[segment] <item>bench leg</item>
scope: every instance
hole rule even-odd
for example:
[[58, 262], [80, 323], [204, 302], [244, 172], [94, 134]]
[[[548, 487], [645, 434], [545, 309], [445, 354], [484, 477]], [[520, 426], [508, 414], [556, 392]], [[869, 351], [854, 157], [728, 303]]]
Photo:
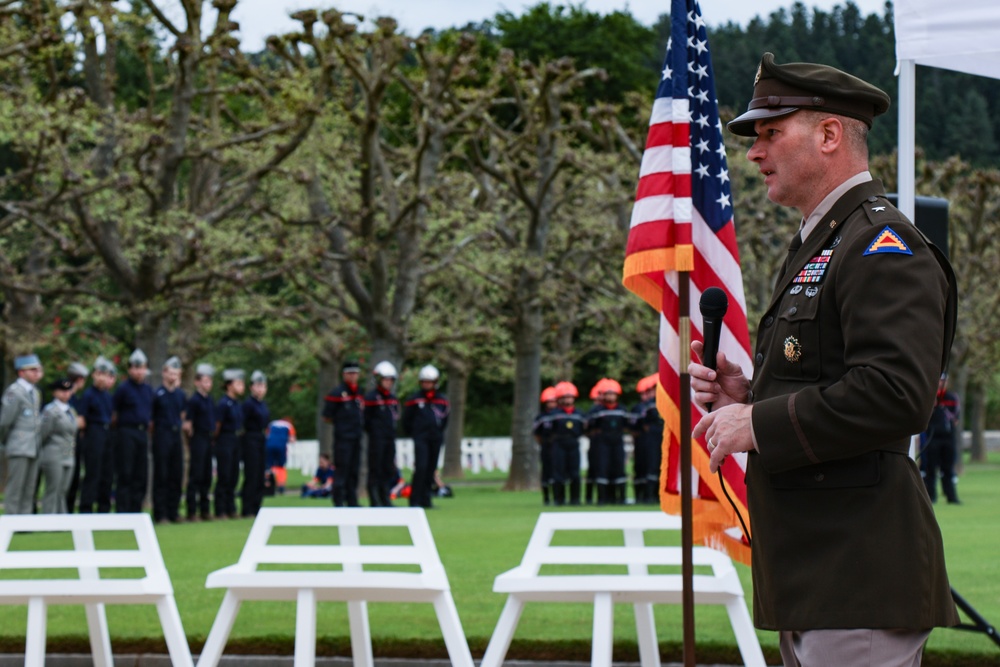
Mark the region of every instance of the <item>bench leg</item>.
[[172, 665], [179, 667], [193, 667], [193, 662], [176, 603], [172, 596], [164, 596], [157, 601], [156, 605]]
[[450, 592], [446, 591], [439, 594], [434, 601], [435, 609], [449, 655], [451, 664], [455, 667], [475, 667], [457, 610]]
[[348, 605], [349, 623], [354, 667], [373, 667], [374, 662], [370, 636], [369, 620], [367, 610], [367, 603], [363, 601], [350, 601]]
[[47, 606], [43, 598], [30, 598], [28, 606], [28, 619], [25, 652], [25, 667], [44, 667], [45, 659], [47, 624]]
[[295, 658], [294, 663], [295, 667], [311, 667], [315, 662], [316, 630], [316, 604], [315, 591], [311, 589], [300, 589], [297, 594], [295, 649]]
[[733, 599], [726, 603], [726, 607], [744, 664], [748, 667], [765, 667], [766, 664], [752, 622], [743, 597]]
[[85, 609], [88, 626], [93, 661], [95, 666], [113, 667], [113, 657], [110, 640], [110, 636], [106, 616], [104, 603], [91, 603], [85, 605]]
[[593, 634], [592, 643], [592, 667], [611, 667], [613, 650], [613, 601], [610, 593], [599, 593], [595, 595], [594, 604]]
[[214, 667], [219, 663], [228, 637], [230, 633], [242, 601], [229, 589], [225, 595], [210, 632], [198, 660], [197, 667]]
[[660, 667], [661, 664], [654, 619], [652, 603], [634, 603], [634, 610], [641, 667]]
[[501, 667], [510, 645], [515, 630], [523, 609], [523, 602], [513, 595], [509, 595], [487, 648], [482, 661], [480, 667]]

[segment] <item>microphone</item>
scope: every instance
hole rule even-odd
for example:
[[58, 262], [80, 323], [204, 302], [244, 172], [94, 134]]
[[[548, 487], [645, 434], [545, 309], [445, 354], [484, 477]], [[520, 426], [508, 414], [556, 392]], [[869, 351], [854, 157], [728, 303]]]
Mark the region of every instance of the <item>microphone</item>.
[[[728, 298], [725, 292], [717, 287], [709, 287], [702, 294], [699, 304], [700, 311], [703, 318], [703, 337], [704, 347], [701, 364], [715, 371], [724, 316], [728, 309]], [[707, 404], [707, 410], [711, 411], [711, 404]]]

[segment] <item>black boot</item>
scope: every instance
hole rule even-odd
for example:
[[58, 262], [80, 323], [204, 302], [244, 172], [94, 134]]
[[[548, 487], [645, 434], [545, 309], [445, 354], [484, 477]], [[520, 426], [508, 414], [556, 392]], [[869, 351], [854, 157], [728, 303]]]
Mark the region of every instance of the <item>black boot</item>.
[[581, 488], [579, 479], [573, 479], [570, 484], [570, 491], [569, 504], [577, 506], [581, 505]]
[[626, 504], [627, 488], [627, 483], [623, 482], [615, 483], [614, 497], [612, 501], [616, 504], [622, 505]]
[[585, 502], [589, 505], [593, 504], [594, 500], [594, 482], [590, 480], [587, 480], [585, 488]]
[[551, 504], [550, 497], [550, 486], [546, 483], [542, 483], [542, 489], [543, 503], [546, 507]]
[[647, 495], [647, 485], [645, 481], [635, 481], [633, 485], [634, 488], [635, 504], [645, 504]]

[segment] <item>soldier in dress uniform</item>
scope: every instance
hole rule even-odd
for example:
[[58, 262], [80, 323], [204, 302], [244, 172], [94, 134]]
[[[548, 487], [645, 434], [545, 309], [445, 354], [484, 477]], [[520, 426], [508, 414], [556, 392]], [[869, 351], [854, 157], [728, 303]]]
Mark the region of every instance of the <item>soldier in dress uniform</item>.
[[152, 420], [153, 390], [146, 381], [148, 374], [148, 359], [141, 349], [136, 349], [129, 357], [127, 379], [119, 385], [113, 396], [113, 417], [116, 457], [115, 503], [117, 512], [141, 512], [147, 488], [149, 463], [149, 431]]
[[[67, 512], [71, 513], [75, 511], [77, 498], [79, 490], [81, 462], [81, 450], [83, 434], [82, 418], [78, 417], [78, 428], [75, 440], [74, 451], [74, 459], [67, 490], [66, 501]], [[70, 397], [69, 402], [78, 416], [80, 412], [79, 405], [90, 371], [87, 366], [79, 362], [71, 362], [67, 369], [67, 376], [73, 383], [73, 391]]]
[[568, 504], [573, 505], [580, 505], [581, 499], [580, 472], [581, 465], [580, 448], [580, 437], [584, 434], [585, 416], [574, 404], [579, 392], [573, 383], [566, 381], [555, 384], [554, 391], [558, 403], [552, 414], [551, 423], [551, 440], [553, 492], [553, 501], [555, 505], [563, 505], [566, 501], [567, 484], [569, 493]]
[[405, 403], [403, 415], [403, 429], [414, 441], [415, 461], [409, 502], [410, 506], [432, 508], [431, 489], [450, 411], [450, 405], [447, 398], [437, 387], [440, 374], [437, 368], [431, 365], [427, 365], [420, 369], [418, 376], [420, 388], [409, 397]]
[[[946, 366], [955, 328], [956, 282], [946, 258], [885, 198], [883, 187], [868, 171], [867, 133], [875, 117], [889, 108], [889, 97], [877, 87], [829, 66], [806, 63], [778, 64], [769, 52], [760, 62], [748, 111], [729, 123], [732, 133], [755, 138], [747, 156], [761, 172], [771, 202], [797, 209], [803, 217], [758, 328], [752, 381], [723, 353], [717, 354], [717, 372], [695, 362], [689, 365], [696, 402], [715, 407], [693, 430], [693, 437], [706, 436], [712, 473], [743, 451], [752, 533], [754, 620], [758, 628], [778, 631], [784, 665], [919, 666], [923, 645], [931, 629], [959, 622], [945, 569], [942, 537], [918, 469], [908, 455], [911, 434], [924, 429], [933, 408], [938, 378]], [[696, 341], [691, 348], [700, 357], [704, 347]]]
[[594, 452], [595, 481], [597, 493], [597, 504], [625, 504], [627, 477], [625, 470], [624, 434], [628, 421], [628, 413], [618, 404], [622, 391], [620, 385], [615, 379], [606, 378], [601, 389], [600, 402], [595, 404], [586, 416], [586, 426], [591, 448]]
[[241, 514], [245, 517], [256, 516], [263, 502], [265, 467], [265, 453], [266, 433], [270, 420], [270, 412], [265, 400], [267, 389], [267, 378], [262, 371], [256, 370], [251, 373], [250, 397], [243, 403], [244, 426], [245, 432], [242, 445], [243, 481], [241, 489]]
[[360, 472], [361, 441], [363, 433], [363, 421], [364, 399], [359, 387], [360, 367], [359, 362], [351, 360], [344, 363], [342, 367], [342, 383], [333, 388], [325, 398], [322, 416], [325, 421], [333, 424], [333, 447], [334, 481], [332, 501], [335, 506], [359, 507], [357, 494]]
[[175, 523], [180, 520], [180, 502], [182, 490], [184, 455], [182, 428], [187, 401], [184, 391], [180, 387], [182, 368], [181, 359], [172, 355], [163, 365], [161, 372], [162, 385], [154, 393], [152, 413], [153, 488], [152, 499], [154, 520], [158, 523], [170, 522]]
[[236, 519], [235, 491], [239, 473], [239, 446], [245, 431], [243, 409], [239, 398], [245, 393], [245, 372], [240, 369], [225, 369], [222, 374], [224, 394], [216, 404], [215, 455], [217, 477], [213, 497], [216, 518]]
[[210, 493], [212, 478], [213, 460], [212, 443], [216, 427], [215, 406], [211, 394], [215, 370], [210, 364], [202, 363], [196, 366], [194, 383], [195, 389], [187, 403], [183, 428], [188, 437], [189, 458], [186, 495], [186, 512], [188, 521], [211, 521], [210, 502]]
[[553, 501], [551, 490], [553, 482], [552, 461], [552, 446], [551, 442], [552, 428], [551, 419], [556, 406], [555, 387], [549, 386], [542, 390], [540, 397], [540, 410], [533, 423], [532, 432], [536, 442], [539, 446], [540, 472], [540, 481], [542, 492], [543, 505], [550, 505]]
[[395, 450], [396, 427], [400, 416], [399, 402], [393, 390], [397, 375], [396, 367], [390, 362], [383, 361], [376, 364], [373, 370], [376, 386], [365, 395], [364, 414], [364, 427], [368, 437], [368, 484], [369, 500], [372, 507], [391, 506], [390, 491], [396, 481]]
[[113, 410], [112, 395], [108, 392], [115, 384], [117, 370], [110, 360], [101, 356], [95, 361], [91, 385], [82, 395], [77, 409], [83, 431], [81, 443], [81, 461], [83, 469], [80, 493], [79, 513], [109, 512], [111, 507], [111, 494], [114, 472], [114, 454], [110, 431]]
[[633, 481], [636, 503], [645, 504], [656, 504], [659, 500], [659, 481], [664, 423], [657, 409], [655, 396], [658, 376], [654, 374], [644, 378], [638, 382], [636, 388], [641, 400], [631, 411], [630, 428], [633, 434], [633, 460], [634, 464]]
[[38, 466], [41, 397], [36, 385], [43, 375], [43, 369], [38, 356], [34, 354], [15, 356], [14, 367], [19, 378], [5, 390], [0, 405], [0, 446], [6, 458], [7, 469], [4, 510], [8, 514], [29, 514], [33, 512]]
[[61, 378], [49, 384], [49, 388], [55, 398], [42, 409], [40, 432], [41, 452], [39, 458], [39, 466], [45, 489], [41, 508], [42, 514], [67, 513], [66, 499], [74, 464], [74, 454], [78, 424], [77, 411], [68, 403], [74, 391], [75, 382], [69, 378]]

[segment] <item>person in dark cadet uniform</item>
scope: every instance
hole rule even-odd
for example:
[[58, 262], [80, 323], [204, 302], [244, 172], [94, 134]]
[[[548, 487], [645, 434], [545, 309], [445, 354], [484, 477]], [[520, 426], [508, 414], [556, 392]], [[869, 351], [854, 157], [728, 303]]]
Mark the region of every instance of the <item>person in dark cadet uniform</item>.
[[368, 489], [370, 505], [374, 507], [391, 507], [390, 491], [396, 481], [395, 450], [396, 427], [400, 417], [399, 401], [393, 391], [393, 387], [397, 378], [396, 368], [391, 362], [384, 361], [377, 363], [373, 370], [377, 386], [365, 395], [364, 414], [364, 427], [368, 437]]
[[662, 443], [664, 428], [664, 422], [657, 409], [655, 396], [658, 377], [654, 374], [646, 377], [639, 381], [636, 388], [641, 401], [632, 409], [630, 419], [630, 429], [633, 434], [633, 455], [634, 467], [633, 482], [636, 504], [657, 504], [659, 500], [659, 482], [662, 452]]
[[239, 369], [225, 369], [222, 374], [224, 394], [216, 404], [215, 416], [216, 422], [215, 437], [216, 481], [213, 497], [216, 518], [236, 519], [235, 491], [239, 473], [239, 447], [245, 431], [243, 409], [239, 398], [245, 393], [245, 372]]
[[552, 498], [554, 505], [562, 505], [567, 502], [567, 484], [568, 488], [568, 505], [580, 505], [581, 499], [580, 474], [581, 459], [580, 454], [580, 437], [584, 434], [585, 416], [574, 404], [579, 391], [571, 382], [563, 381], [556, 384], [554, 388], [557, 405], [551, 416]]
[[937, 500], [937, 481], [940, 476], [942, 490], [949, 504], [961, 504], [957, 494], [956, 485], [955, 465], [959, 451], [958, 445], [961, 437], [960, 415], [961, 415], [958, 395], [948, 389], [947, 375], [943, 374], [940, 379], [936, 400], [928, 426], [921, 438], [921, 471], [928, 494], [933, 503]]
[[186, 406], [183, 428], [188, 437], [189, 459], [186, 499], [186, 513], [188, 521], [211, 520], [209, 495], [212, 479], [212, 443], [216, 426], [215, 405], [210, 394], [213, 386], [214, 369], [210, 364], [197, 364], [194, 382], [195, 388]]
[[264, 474], [266, 431], [270, 422], [270, 412], [265, 400], [267, 389], [267, 379], [262, 371], [256, 370], [251, 373], [250, 397], [243, 403], [244, 426], [245, 432], [243, 439], [241, 453], [243, 464], [243, 483], [241, 489], [241, 515], [245, 517], [256, 516], [262, 504], [264, 488]]
[[[941, 534], [917, 467], [908, 455], [910, 436], [926, 427], [954, 335], [956, 304], [955, 276], [943, 255], [885, 198], [882, 186], [868, 171], [867, 132], [875, 117], [889, 108], [889, 97], [878, 88], [829, 66], [804, 63], [776, 64], [772, 54], [763, 55], [748, 111], [728, 124], [731, 132], [755, 138], [746, 156], [760, 169], [771, 202], [797, 209], [803, 217], [758, 328], [752, 382], [723, 352], [717, 355], [718, 373], [696, 362], [688, 365], [697, 404], [716, 410], [702, 418], [692, 435], [707, 438], [713, 473], [729, 455], [747, 451], [746, 478], [750, 517], [755, 625], [779, 633], [784, 665], [916, 666], [931, 628], [959, 622], [945, 567]], [[691, 348], [699, 356], [704, 348], [696, 341]]]
[[73, 466], [70, 475], [66, 497], [66, 506], [67, 512], [71, 513], [75, 511], [79, 490], [81, 461], [80, 456], [83, 435], [83, 427], [82, 420], [79, 416], [79, 405], [90, 371], [85, 365], [79, 362], [73, 362], [68, 365], [66, 376], [73, 382], [73, 391], [69, 400], [70, 405], [78, 416], [78, 429], [75, 441]]
[[114, 471], [114, 455], [110, 435], [110, 428], [113, 410], [112, 397], [109, 391], [116, 380], [116, 369], [113, 363], [102, 356], [95, 361], [91, 385], [81, 396], [78, 411], [84, 433], [81, 443], [81, 461], [83, 469], [80, 493], [79, 513], [109, 512], [111, 507], [111, 493]]
[[364, 399], [359, 387], [360, 367], [359, 362], [351, 360], [344, 363], [342, 367], [342, 383], [333, 388], [326, 397], [322, 413], [322, 418], [333, 425], [333, 451], [334, 481], [332, 501], [335, 506], [359, 507], [358, 488], [360, 473], [361, 441], [363, 434], [363, 421]]
[[586, 428], [594, 454], [595, 479], [597, 494], [597, 504], [625, 504], [627, 481], [625, 466], [624, 436], [629, 416], [625, 409], [618, 404], [622, 391], [620, 385], [615, 379], [606, 378], [601, 387], [600, 402], [596, 403], [586, 415]]
[[168, 522], [175, 523], [180, 520], [180, 502], [182, 489], [184, 457], [182, 427], [187, 401], [184, 392], [180, 387], [182, 365], [179, 357], [173, 356], [166, 360], [161, 371], [162, 384], [154, 393], [152, 416], [153, 492], [152, 497], [154, 522], [160, 523]]
[[153, 389], [145, 382], [148, 375], [148, 360], [142, 350], [137, 349], [129, 356], [128, 378], [120, 384], [113, 396], [113, 418], [116, 458], [115, 504], [117, 512], [140, 512], [147, 488], [148, 472], [149, 431], [152, 419]]
[[403, 417], [403, 431], [413, 439], [415, 459], [409, 506], [432, 508], [431, 489], [450, 410], [450, 405], [446, 396], [436, 388], [441, 373], [434, 366], [427, 365], [420, 369], [418, 376], [420, 389], [412, 394], [405, 402]]
[[553, 502], [552, 493], [553, 478], [552, 473], [552, 447], [551, 443], [552, 427], [551, 421], [556, 405], [555, 388], [551, 386], [545, 388], [540, 394], [540, 410], [533, 423], [532, 432], [536, 442], [539, 446], [541, 484], [543, 504], [548, 506]]

